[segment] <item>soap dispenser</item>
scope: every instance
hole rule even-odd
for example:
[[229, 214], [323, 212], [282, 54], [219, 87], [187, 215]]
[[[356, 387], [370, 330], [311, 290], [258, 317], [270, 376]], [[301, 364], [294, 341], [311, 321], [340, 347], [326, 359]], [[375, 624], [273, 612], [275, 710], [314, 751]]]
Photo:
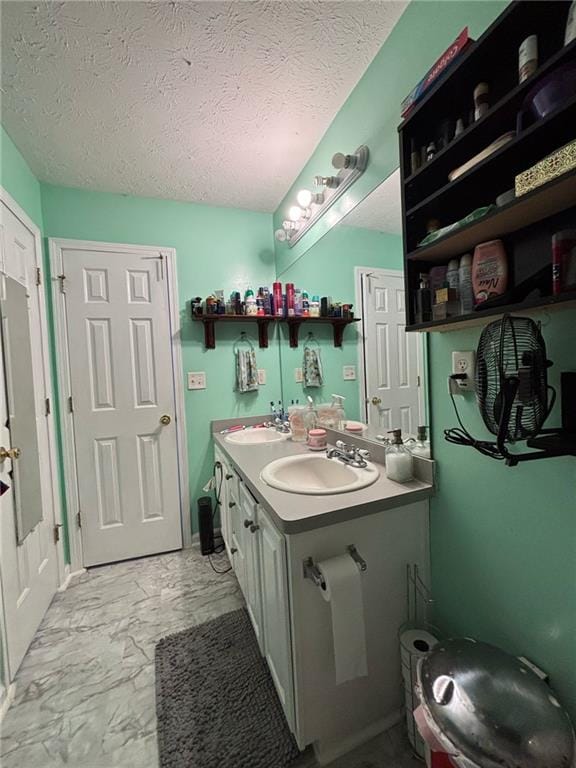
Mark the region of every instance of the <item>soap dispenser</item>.
[[410, 450], [413, 456], [417, 456], [429, 459], [431, 458], [430, 444], [427, 437], [427, 426], [418, 426], [417, 431], [417, 437], [413, 445], [410, 446]]
[[386, 472], [388, 479], [392, 480], [399, 483], [404, 483], [413, 480], [413, 459], [412, 454], [404, 445], [402, 439], [402, 433], [400, 429], [389, 430], [393, 437], [390, 444], [386, 449], [385, 459], [386, 463]]
[[304, 426], [306, 430], [307, 435], [309, 434], [310, 430], [315, 429], [317, 424], [317, 416], [316, 411], [314, 406], [314, 402], [312, 397], [307, 395], [308, 405], [304, 414]]
[[344, 396], [333, 394], [332, 397], [332, 406], [334, 410], [335, 418], [335, 429], [342, 431], [345, 427], [346, 416], [343, 403], [346, 398]]

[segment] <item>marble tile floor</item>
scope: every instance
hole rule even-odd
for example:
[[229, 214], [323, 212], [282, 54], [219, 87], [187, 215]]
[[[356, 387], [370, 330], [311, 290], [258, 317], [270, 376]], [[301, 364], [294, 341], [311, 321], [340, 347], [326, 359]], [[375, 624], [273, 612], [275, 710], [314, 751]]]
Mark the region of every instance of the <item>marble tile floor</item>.
[[[196, 548], [92, 569], [55, 597], [17, 674], [15, 699], [1, 725], [0, 766], [6, 768], [157, 768], [154, 674], [154, 647], [160, 638], [241, 607], [243, 602], [234, 574], [217, 575]], [[411, 756], [401, 725], [333, 763], [330, 768], [421, 768], [423, 764]], [[316, 762], [307, 751], [293, 768], [315, 768]], [[220, 556], [220, 568], [228, 563]]]

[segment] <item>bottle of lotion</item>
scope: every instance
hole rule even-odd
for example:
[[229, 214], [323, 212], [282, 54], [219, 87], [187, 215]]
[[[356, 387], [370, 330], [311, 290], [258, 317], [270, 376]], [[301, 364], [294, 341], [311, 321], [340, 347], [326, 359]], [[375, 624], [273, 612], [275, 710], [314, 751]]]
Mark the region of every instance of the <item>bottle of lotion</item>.
[[490, 299], [501, 296], [506, 292], [508, 281], [508, 266], [506, 254], [501, 240], [494, 240], [477, 245], [474, 252], [472, 267], [472, 285], [476, 304], [480, 304]]

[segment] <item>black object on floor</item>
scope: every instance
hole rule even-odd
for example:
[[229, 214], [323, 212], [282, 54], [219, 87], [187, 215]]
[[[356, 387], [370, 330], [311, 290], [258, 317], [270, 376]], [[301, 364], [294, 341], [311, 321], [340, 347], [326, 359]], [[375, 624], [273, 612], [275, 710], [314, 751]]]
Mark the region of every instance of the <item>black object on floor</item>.
[[156, 645], [155, 656], [159, 760], [160, 768], [286, 768], [301, 754], [287, 725], [266, 664], [262, 658], [247, 612], [243, 609], [224, 615], [207, 623], [164, 638]]
[[214, 539], [213, 517], [212, 506], [212, 501], [210, 497], [206, 496], [198, 498], [198, 511], [199, 527], [201, 550], [201, 555], [209, 555], [215, 552]]

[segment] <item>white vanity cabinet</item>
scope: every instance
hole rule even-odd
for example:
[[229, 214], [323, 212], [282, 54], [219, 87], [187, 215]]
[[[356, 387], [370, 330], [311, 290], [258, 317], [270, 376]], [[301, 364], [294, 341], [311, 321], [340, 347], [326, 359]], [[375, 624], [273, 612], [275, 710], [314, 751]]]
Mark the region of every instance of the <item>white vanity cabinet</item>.
[[290, 728], [294, 732], [295, 727], [294, 704], [294, 693], [291, 638], [286, 541], [285, 537], [279, 533], [264, 511], [259, 509], [260, 564], [262, 604], [262, 622], [264, 637], [265, 657], [277, 692]]
[[[298, 523], [286, 522], [300, 500], [294, 496], [282, 515], [258, 489], [257, 470], [249, 465], [241, 471], [223, 451], [216, 453], [229, 475], [225, 497], [229, 514], [225, 527], [231, 561], [246, 601], [246, 606], [262, 653], [265, 659], [289, 726], [301, 750], [312, 744], [320, 765], [328, 763], [391, 726], [402, 717], [402, 688], [398, 634], [407, 617], [406, 591], [406, 565], [417, 564], [424, 579], [429, 572], [428, 497], [414, 501], [405, 497], [396, 504], [389, 503], [398, 486], [383, 489], [389, 496], [377, 497], [370, 513], [322, 521], [304, 515]], [[331, 608], [320, 587], [305, 575], [305, 562], [317, 563], [346, 554], [351, 544], [368, 566], [361, 574], [366, 652], [368, 674], [341, 684], [336, 683], [335, 652]], [[431, 485], [424, 490], [430, 496]]]
[[220, 464], [220, 469], [216, 468], [215, 473], [216, 485], [216, 491], [219, 492], [220, 506], [220, 518], [221, 532], [228, 556], [232, 561], [232, 555], [231, 551], [232, 543], [231, 512], [230, 505], [230, 501], [234, 499], [234, 492], [232, 482], [234, 476], [224, 455], [216, 447], [215, 454], [215, 460], [216, 464]]

